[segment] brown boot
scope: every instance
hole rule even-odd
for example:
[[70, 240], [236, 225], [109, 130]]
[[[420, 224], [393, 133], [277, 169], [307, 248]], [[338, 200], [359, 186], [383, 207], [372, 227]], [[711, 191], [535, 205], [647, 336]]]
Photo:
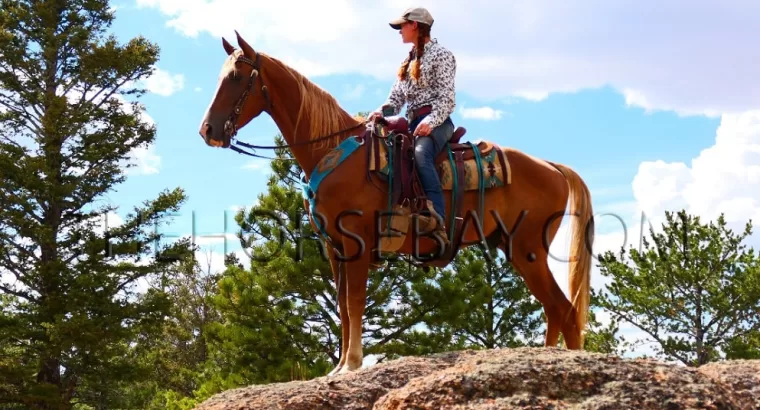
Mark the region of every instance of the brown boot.
[[439, 223], [439, 216], [432, 206], [432, 202], [428, 200], [426, 204], [431, 215], [430, 216], [421, 214], [416, 216], [419, 218], [419, 228], [421, 232], [429, 232], [434, 236], [440, 238], [446, 247], [450, 244], [443, 221], [444, 220], [441, 216], [440, 219], [441, 223]]

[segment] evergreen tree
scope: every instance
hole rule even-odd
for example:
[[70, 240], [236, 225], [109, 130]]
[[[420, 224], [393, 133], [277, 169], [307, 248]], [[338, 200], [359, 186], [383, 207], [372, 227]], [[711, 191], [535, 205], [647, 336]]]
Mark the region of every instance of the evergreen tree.
[[751, 223], [747, 223], [744, 232], [738, 235], [727, 228], [723, 214], [715, 222], [703, 223], [698, 218], [681, 211], [675, 214], [668, 211], [662, 233], [651, 231], [652, 241], [644, 239], [642, 252], [631, 248], [628, 253], [631, 263], [625, 261], [626, 252], [622, 248], [618, 257], [609, 251], [600, 259], [601, 273], [611, 279], [607, 292], [598, 295], [599, 305], [611, 312], [615, 318], [631, 323], [645, 332], [657, 342], [659, 353], [670, 359], [674, 359], [691, 366], [699, 366], [722, 357], [721, 350], [733, 352], [734, 356], [751, 355], [753, 350], [753, 337], [760, 329], [760, 260], [753, 250], [742, 243], [751, 233]]
[[156, 285], [168, 294], [173, 303], [166, 321], [158, 324], [158, 328], [149, 330], [138, 336], [134, 344], [135, 359], [146, 371], [146, 377], [134, 383], [126, 384], [119, 403], [123, 408], [164, 409], [170, 407], [183, 398], [191, 396], [204, 383], [203, 370], [209, 356], [207, 336], [210, 327], [222, 320], [213, 302], [212, 297], [219, 278], [219, 272], [212, 272], [209, 266], [205, 268], [194, 258], [188, 258], [173, 272]]
[[13, 353], [14, 359], [0, 367], [3, 402], [31, 408], [71, 408], [76, 402], [98, 408], [111, 407], [109, 387], [142, 377], [129, 346], [134, 337], [162, 320], [170, 304], [166, 293], [153, 289], [137, 295], [136, 284], [168, 270], [175, 260], [187, 257], [187, 242], [159, 246], [162, 236], [155, 227], [167, 220], [167, 213], [176, 213], [186, 198], [180, 189], [163, 192], [134, 209], [120, 226], [103, 228], [103, 221], [115, 208], [97, 203], [127, 177], [125, 173], [131, 152], [154, 142], [155, 128], [141, 118], [142, 106], [126, 101], [145, 92], [138, 87], [141, 80], [151, 74], [160, 50], [141, 36], [121, 45], [114, 36], [104, 35], [114, 18], [107, 0], [0, 0], [0, 220], [0, 269], [8, 280], [0, 281], [0, 291], [6, 294], [0, 313], [0, 351]]
[[[449, 269], [442, 271], [436, 279], [435, 289], [440, 293], [439, 297], [449, 301], [428, 318], [427, 322], [434, 333], [451, 333], [453, 346], [468, 348], [488, 349], [543, 344], [543, 336], [541, 332], [543, 323], [542, 306], [530, 293], [522, 278], [514, 271], [510, 263], [494, 249], [489, 250], [492, 260], [488, 259], [484, 249], [478, 245], [460, 251]], [[425, 294], [432, 294], [432, 290], [428, 290]]]
[[[596, 313], [594, 310], [590, 310], [586, 333], [585, 335], [584, 350], [594, 352], [612, 354], [623, 354], [627, 342], [623, 336], [618, 335], [619, 327], [619, 319], [611, 316], [609, 324], [603, 326], [601, 322], [597, 320]], [[591, 304], [591, 308], [599, 307], [598, 301], [592, 296]]]
[[728, 342], [724, 350], [726, 353], [726, 359], [746, 359], [755, 360], [760, 359], [760, 330], [753, 330], [737, 337]]

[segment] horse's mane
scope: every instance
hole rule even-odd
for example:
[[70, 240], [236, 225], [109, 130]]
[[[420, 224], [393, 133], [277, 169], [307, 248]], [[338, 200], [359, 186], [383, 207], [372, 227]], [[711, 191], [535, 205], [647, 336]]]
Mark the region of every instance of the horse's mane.
[[[345, 129], [361, 122], [363, 118], [352, 117], [341, 107], [336, 99], [328, 92], [282, 61], [272, 56], [260, 53], [285, 72], [291, 76], [298, 85], [300, 96], [302, 100], [299, 113], [295, 123], [296, 129], [303, 119], [308, 119], [310, 126], [308, 140], [315, 139]], [[304, 138], [302, 134], [297, 136]]]

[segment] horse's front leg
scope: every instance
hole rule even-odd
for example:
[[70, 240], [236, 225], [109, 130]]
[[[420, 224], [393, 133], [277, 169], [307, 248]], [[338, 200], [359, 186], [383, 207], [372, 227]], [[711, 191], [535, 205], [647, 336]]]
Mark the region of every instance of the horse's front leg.
[[338, 256], [333, 249], [328, 249], [327, 252], [333, 273], [336, 288], [340, 321], [341, 333], [340, 359], [338, 364], [327, 376], [332, 376], [338, 373], [345, 366], [349, 340], [350, 318], [348, 314], [346, 299], [346, 294], [347, 286], [345, 265], [341, 266], [337, 258]]
[[[343, 236], [343, 262], [345, 275], [346, 297], [349, 336], [345, 362], [339, 373], [344, 373], [361, 368], [363, 361], [363, 347], [362, 343], [363, 329], [363, 317], [365, 310], [370, 260], [370, 247], [371, 243], [369, 237], [365, 232], [367, 224], [358, 222], [348, 227], [349, 223], [344, 223], [346, 232], [351, 232]], [[362, 239], [355, 238], [353, 234], [358, 234]]]
[[[335, 368], [326, 375], [332, 376], [338, 373], [345, 366], [349, 340], [349, 326], [350, 322], [348, 312], [346, 300], [346, 291], [347, 287], [345, 270], [345, 266], [341, 266], [338, 260], [338, 255], [335, 250], [330, 244], [323, 241], [333, 274], [337, 294], [338, 306], [338, 311], [340, 319], [341, 337], [339, 362]], [[308, 214], [308, 219], [315, 233], [320, 231], [317, 227], [311, 214]], [[308, 210], [310, 207], [308, 200], [304, 200], [304, 209]]]

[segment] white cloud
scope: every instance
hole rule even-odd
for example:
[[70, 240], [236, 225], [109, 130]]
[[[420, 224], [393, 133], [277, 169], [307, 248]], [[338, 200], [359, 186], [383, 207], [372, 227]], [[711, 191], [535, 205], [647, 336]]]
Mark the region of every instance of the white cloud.
[[124, 223], [124, 219], [119, 215], [114, 212], [110, 211], [105, 214], [100, 216], [99, 224], [94, 230], [95, 233], [99, 235], [103, 235], [106, 231], [112, 229], [117, 228]]
[[[224, 260], [227, 253], [233, 253], [244, 266], [249, 266], [251, 259], [246, 250], [241, 249], [238, 245], [234, 251], [228, 249], [232, 243], [225, 245], [220, 241], [215, 243], [214, 241], [203, 243], [196, 242], [199, 248], [195, 253], [197, 259], [203, 273], [212, 274], [220, 273], [225, 270]], [[239, 243], [238, 238], [233, 238], [231, 242]]]
[[259, 206], [259, 198], [255, 198], [252, 203], [248, 205], [233, 205], [228, 208], [230, 210], [235, 213], [236, 213], [241, 210], [248, 211]]
[[193, 243], [199, 246], [221, 246], [222, 251], [232, 246], [239, 246], [239, 240], [236, 234], [228, 232], [229, 233], [218, 232], [220, 233], [200, 234], [191, 234], [189, 236]]
[[150, 92], [163, 96], [169, 96], [184, 88], [184, 75], [180, 74], [171, 74], [166, 71], [156, 67], [154, 73], [149, 77], [142, 81], [145, 88]]
[[161, 158], [158, 154], [155, 153], [155, 145], [151, 145], [147, 147], [140, 147], [133, 150], [129, 155], [130, 160], [135, 166], [126, 170], [126, 173], [133, 175], [150, 175], [159, 173]]
[[[456, 53], [458, 65], [457, 85], [460, 90], [479, 97], [501, 99], [509, 95], [532, 99], [542, 99], [550, 92], [569, 92], [584, 88], [610, 85], [626, 92], [629, 102], [650, 109], [670, 109], [683, 113], [720, 113], [746, 111], [759, 100], [760, 84], [756, 79], [760, 48], [743, 46], [760, 35], [760, 25], [756, 24], [760, 3], [747, 0], [724, 3], [700, 1], [662, 2], [643, 8], [635, 1], [586, 0], [560, 4], [548, 0], [508, 3], [495, 7], [491, 0], [472, 0], [464, 10], [454, 1], [422, 0], [418, 4], [429, 8], [436, 20], [432, 34]], [[158, 9], [167, 16], [167, 24], [187, 36], [210, 35], [217, 38], [225, 36], [234, 44], [234, 29], [238, 30], [254, 47], [277, 56], [310, 76], [333, 73], [359, 72], [391, 80], [408, 47], [386, 23], [409, 6], [406, 1], [368, 2], [341, 0], [313, 3], [288, 0], [273, 2], [247, 2], [231, 6], [230, 0], [137, 0], [138, 6]], [[220, 43], [218, 57], [220, 66], [224, 56]]]
[[350, 87], [346, 87], [345, 98], [351, 100], [357, 100], [361, 98], [366, 90], [366, 86], [363, 84], [359, 84]]
[[[134, 164], [135, 166], [126, 170], [126, 173], [130, 175], [148, 175], [157, 174], [160, 168], [161, 158], [155, 151], [155, 145], [152, 144], [148, 146], [142, 146], [134, 149], [129, 155], [127, 162]], [[117, 95], [115, 96], [122, 104], [122, 108], [129, 113], [134, 113], [132, 106], [121, 96]], [[147, 112], [143, 111], [139, 116], [142, 121], [150, 125], [155, 126], [155, 121]]]
[[486, 106], [482, 107], [474, 108], [466, 108], [464, 107], [460, 108], [460, 112], [463, 118], [469, 119], [492, 120], [496, 120], [501, 118], [503, 114], [503, 111], [499, 110]]
[[[643, 210], [650, 215], [662, 217], [665, 210], [675, 211], [684, 208], [690, 213], [709, 219], [715, 218], [723, 212], [730, 227], [741, 230], [748, 219], [760, 220], [760, 109], [739, 114], [726, 114], [721, 117], [721, 123], [717, 130], [715, 144], [704, 150], [692, 160], [690, 166], [682, 162], [667, 163], [661, 160], [644, 162], [640, 164], [638, 172], [633, 181], [633, 193]], [[757, 241], [757, 234], [752, 242]]]
[[550, 92], [546, 91], [539, 91], [523, 90], [519, 90], [512, 93], [516, 96], [527, 100], [536, 102], [541, 101], [547, 98]]
[[652, 107], [646, 97], [641, 91], [628, 88], [621, 89], [621, 91], [624, 95], [627, 106], [636, 106], [644, 108], [648, 111], [647, 112], [651, 111]]
[[254, 159], [250, 160], [240, 167], [241, 169], [248, 170], [268, 170], [270, 165], [269, 161], [262, 159]]

